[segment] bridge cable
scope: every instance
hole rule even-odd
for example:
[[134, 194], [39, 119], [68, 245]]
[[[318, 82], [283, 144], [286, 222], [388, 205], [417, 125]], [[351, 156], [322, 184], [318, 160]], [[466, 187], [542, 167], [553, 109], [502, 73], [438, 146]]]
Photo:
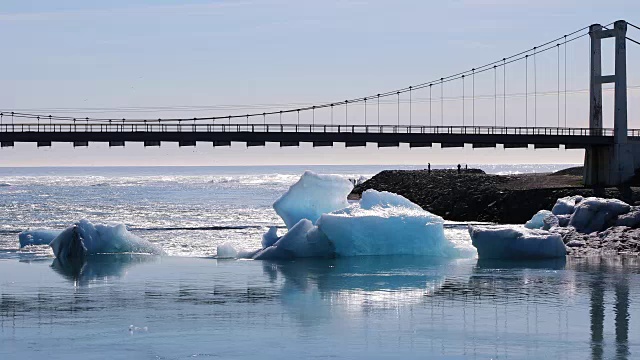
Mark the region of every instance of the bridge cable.
[[379, 127], [380, 123], [380, 94], [378, 94], [377, 97], [377, 124]]
[[626, 39], [636, 44], [640, 45], [640, 42], [637, 41], [631, 38], [627, 37], [626, 38]]
[[430, 84], [429, 87], [429, 126], [432, 126], [432, 84]]
[[409, 95], [409, 125], [411, 128], [412, 122], [412, 86], [410, 86]]
[[507, 127], [506, 126], [506, 58], [504, 58], [503, 61], [503, 110], [503, 126]]
[[463, 74], [462, 79], [462, 122], [463, 128], [465, 125], [465, 78]]
[[397, 124], [399, 127], [400, 123], [400, 92], [397, 92]]
[[441, 95], [440, 99], [441, 111], [441, 124], [439, 125], [443, 126], [444, 125], [443, 121], [444, 115], [444, 97], [443, 93], [444, 81], [443, 83], [444, 78], [441, 78]]
[[348, 100], [346, 100], [345, 103], [345, 125], [348, 126]]
[[525, 127], [528, 127], [528, 58], [528, 54], [525, 58]]
[[557, 117], [558, 129], [560, 126], [560, 44], [557, 44]]
[[565, 35], [564, 38], [564, 52], [565, 50], [564, 59], [564, 126], [566, 129], [567, 125], [567, 35]]
[[493, 68], [494, 70], [494, 127], [497, 127], [497, 72], [495, 64]]
[[475, 126], [475, 69], [476, 68], [472, 69], [472, 125]]
[[315, 107], [314, 105], [312, 112], [312, 125], [316, 126], [315, 125]]
[[334, 120], [333, 111], [334, 106], [332, 103], [331, 105], [331, 125], [335, 124], [334, 123], [334, 121], [333, 118]]
[[299, 127], [300, 123], [300, 110], [298, 110], [297, 113], [297, 124]]
[[533, 59], [534, 71], [534, 127], [537, 127], [537, 72], [536, 53], [537, 47], [534, 47]]
[[[457, 79], [463, 74], [467, 74], [470, 71], [464, 71], [464, 72], [448, 76], [445, 78], [440, 78], [441, 86], [446, 81], [451, 81]], [[196, 120], [213, 120], [223, 118], [232, 118], [245, 117], [241, 115], [230, 115], [228, 116], [214, 116], [198, 118]], [[521, 60], [520, 56], [530, 51], [530, 49], [505, 58], [509, 63]], [[496, 61], [477, 68], [479, 73], [490, 70], [490, 66], [498, 64], [500, 62]], [[311, 106], [306, 107], [301, 107], [296, 109], [280, 110], [280, 112], [287, 112], [311, 110]], [[559, 39], [556, 39], [538, 46], [545, 49], [535, 52], [543, 52], [548, 50], [552, 47], [547, 48], [543, 48]], [[14, 115], [26, 118], [36, 118], [35, 114], [29, 114], [25, 113], [21, 114], [17, 113]], [[68, 121], [72, 119], [70, 116], [55, 116], [55, 120], [64, 120]], [[430, 85], [430, 82], [413, 86], [414, 89], [419, 89]], [[588, 28], [589, 27], [584, 27], [569, 34], [568, 36], [572, 36], [579, 33]], [[342, 104], [340, 103], [326, 103], [315, 107], [329, 107], [335, 104]], [[348, 101], [355, 102], [362, 101], [366, 98], [369, 98], [373, 96], [368, 96], [366, 97], [353, 99]], [[589, 34], [586, 33], [581, 35], [573, 37], [567, 41], [573, 41]], [[383, 97], [389, 96], [395, 92], [388, 92], [380, 94]], [[409, 91], [408, 88], [404, 88], [394, 91], [397, 92], [405, 92]], [[93, 118], [90, 120], [99, 121], [108, 121], [107, 119]], [[179, 121], [185, 119], [165, 119], [162, 121]], [[142, 119], [129, 119], [133, 122], [140, 122]], [[269, 114], [274, 114], [278, 113], [277, 111], [266, 113]], [[256, 116], [261, 113], [256, 114], [250, 114], [250, 116]], [[501, 61], [505, 66], [505, 62]]]
[[365, 99], [364, 104], [364, 122], [366, 128], [367, 125], [367, 102]]

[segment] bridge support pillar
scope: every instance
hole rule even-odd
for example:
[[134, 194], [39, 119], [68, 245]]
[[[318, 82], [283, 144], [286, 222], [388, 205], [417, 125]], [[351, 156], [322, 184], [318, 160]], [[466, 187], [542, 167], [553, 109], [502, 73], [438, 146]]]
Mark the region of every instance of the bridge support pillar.
[[[613, 186], [622, 184], [632, 178], [637, 167], [635, 162], [640, 160], [640, 147], [635, 144], [629, 143], [627, 137], [627, 92], [626, 69], [626, 37], [627, 25], [626, 21], [621, 20], [614, 22], [614, 29], [604, 30], [602, 26], [598, 24], [591, 25], [590, 30], [591, 45], [590, 76], [590, 115], [589, 122], [591, 135], [601, 135], [603, 127], [602, 100], [602, 84], [615, 82], [614, 113], [614, 144], [609, 146], [596, 146], [587, 148], [585, 153], [584, 182], [586, 186], [603, 185]], [[615, 37], [615, 74], [610, 76], [602, 76], [601, 65], [601, 39]]]

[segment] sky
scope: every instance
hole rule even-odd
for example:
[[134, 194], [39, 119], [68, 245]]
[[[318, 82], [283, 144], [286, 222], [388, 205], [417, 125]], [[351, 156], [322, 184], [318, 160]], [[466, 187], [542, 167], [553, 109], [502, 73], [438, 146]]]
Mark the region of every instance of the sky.
[[[4, 53], [0, 59], [0, 110], [62, 115], [111, 117], [118, 118], [221, 115], [262, 111], [344, 100], [430, 81], [506, 57], [593, 23], [607, 24], [621, 18], [640, 24], [640, 3], [636, 1], [538, 0], [369, 1], [365, 0], [283, 1], [128, 0], [97, 1], [75, 0], [5, 0], [0, 3], [0, 27]], [[342, 143], [333, 148], [281, 148], [275, 143], [263, 148], [247, 148], [243, 143], [216, 149], [205, 143], [193, 148], [180, 148], [175, 144], [164, 144], [159, 148], [146, 148], [133, 142], [124, 148], [110, 149], [106, 144], [92, 144], [87, 148], [74, 148], [69, 144], [56, 144], [51, 148], [38, 148], [33, 144], [18, 144], [13, 148], [0, 149], [0, 166], [339, 164], [582, 163], [582, 150], [484, 149], [412, 149], [407, 147], [378, 149], [375, 145], [345, 149]], [[564, 73], [562, 69], [562, 97], [557, 98], [557, 61], [566, 59], [551, 51], [538, 57], [537, 91], [541, 94], [534, 109], [519, 96], [509, 97], [506, 104], [492, 100], [494, 81], [502, 82], [504, 74], [477, 77], [476, 124], [502, 123], [511, 126], [522, 126], [535, 116], [539, 125], [552, 126], [566, 121], [569, 126], [587, 126], [588, 100], [588, 42], [586, 36], [567, 47], [567, 117], [564, 112]], [[465, 84], [466, 101], [453, 101], [462, 94], [460, 82], [445, 87], [444, 123], [457, 124], [470, 120], [469, 83]], [[531, 90], [531, 70], [515, 64], [507, 70], [506, 90], [498, 86], [497, 91], [512, 95]], [[416, 92], [411, 108], [412, 124], [439, 123], [439, 108], [428, 115], [427, 92]], [[629, 104], [639, 103], [640, 73], [631, 70], [640, 58], [640, 46], [629, 45]], [[409, 110], [404, 97], [399, 121], [395, 101], [383, 104], [382, 123], [407, 122]], [[608, 43], [603, 46], [603, 72], [610, 71], [613, 48]], [[640, 127], [640, 109], [630, 108], [630, 127]], [[363, 124], [363, 109], [353, 109], [348, 121]], [[605, 110], [612, 106], [610, 91], [605, 91]], [[605, 111], [605, 127], [612, 122]], [[639, 40], [640, 31], [629, 33]]]

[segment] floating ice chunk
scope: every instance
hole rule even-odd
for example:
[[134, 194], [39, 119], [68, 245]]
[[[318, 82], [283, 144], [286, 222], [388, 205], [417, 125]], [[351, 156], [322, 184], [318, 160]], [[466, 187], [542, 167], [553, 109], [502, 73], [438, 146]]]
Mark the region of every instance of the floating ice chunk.
[[217, 249], [217, 258], [223, 259], [226, 258], [235, 258], [238, 256], [238, 252], [234, 247], [234, 246], [229, 243], [225, 243], [223, 244], [218, 246]]
[[312, 222], [306, 219], [302, 219], [274, 244], [255, 255], [254, 259], [261, 259], [259, 260], [278, 258], [276, 259], [293, 258], [322, 257], [329, 257], [333, 256], [333, 247], [331, 243], [324, 233], [314, 226]]
[[289, 230], [302, 219], [307, 219], [315, 223], [322, 214], [348, 207], [347, 196], [353, 188], [353, 184], [348, 180], [336, 175], [319, 175], [310, 171], [306, 171], [296, 183], [290, 187], [288, 191], [279, 198], [273, 205], [276, 212], [283, 220]]
[[472, 240], [472, 244], [477, 250], [479, 259], [523, 259], [548, 258], [561, 257], [566, 255], [566, 250], [560, 234], [549, 233], [548, 231], [527, 228], [519, 226], [473, 226], [469, 225], [469, 230]]
[[557, 199], [555, 204], [551, 211], [555, 215], [569, 215], [573, 213], [576, 205], [580, 203], [583, 199], [583, 197], [579, 195], [569, 196]]
[[53, 239], [57, 236], [62, 232], [61, 230], [41, 229], [33, 229], [21, 232], [18, 236], [21, 249], [22, 248], [29, 245], [49, 245]]
[[445, 238], [443, 226], [444, 220], [440, 217], [423, 210], [400, 195], [372, 190], [368, 190], [363, 193], [361, 202], [338, 211], [322, 215], [317, 223], [318, 227], [329, 239], [333, 245], [337, 256], [378, 255], [420, 255], [443, 256], [449, 257], [456, 256], [456, 252], [452, 243]]
[[605, 229], [610, 221], [619, 215], [625, 214], [629, 212], [631, 207], [624, 202], [616, 199], [607, 199], [592, 197], [584, 198], [576, 207], [568, 224], [572, 226], [579, 232], [584, 233], [591, 233], [595, 231], [601, 231]]
[[552, 215], [552, 212], [548, 210], [540, 210], [533, 216], [531, 220], [527, 221], [524, 226], [529, 229], [542, 229], [544, 225], [543, 221], [546, 216], [551, 215]]
[[130, 233], [123, 224], [109, 225], [93, 224], [87, 220], [83, 219], [63, 231], [51, 241], [50, 245], [53, 250], [55, 256], [59, 259], [80, 259], [86, 255], [106, 253], [140, 253], [163, 254], [162, 250], [157, 246]]
[[274, 244], [278, 241], [279, 238], [277, 234], [277, 227], [275, 226], [271, 226], [267, 232], [262, 236], [262, 241], [261, 243], [263, 248], [266, 248]]

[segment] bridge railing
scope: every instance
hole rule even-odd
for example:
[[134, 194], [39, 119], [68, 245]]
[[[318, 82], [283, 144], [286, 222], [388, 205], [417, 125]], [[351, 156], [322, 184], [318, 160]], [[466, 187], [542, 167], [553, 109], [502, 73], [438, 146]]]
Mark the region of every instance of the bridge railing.
[[[478, 135], [534, 135], [557, 136], [613, 136], [613, 129], [607, 128], [575, 128], [553, 127], [504, 127], [482, 126], [452, 126], [390, 125], [335, 125], [313, 124], [199, 124], [133, 123], [104, 123], [46, 124], [20, 123], [16, 124], [0, 124], [0, 132], [22, 133], [31, 132], [43, 132], [48, 133], [62, 132], [66, 133], [75, 132], [219, 132], [286, 133], [293, 132], [316, 133], [371, 133], [442, 134]], [[630, 129], [629, 136], [640, 137], [640, 129]]]

